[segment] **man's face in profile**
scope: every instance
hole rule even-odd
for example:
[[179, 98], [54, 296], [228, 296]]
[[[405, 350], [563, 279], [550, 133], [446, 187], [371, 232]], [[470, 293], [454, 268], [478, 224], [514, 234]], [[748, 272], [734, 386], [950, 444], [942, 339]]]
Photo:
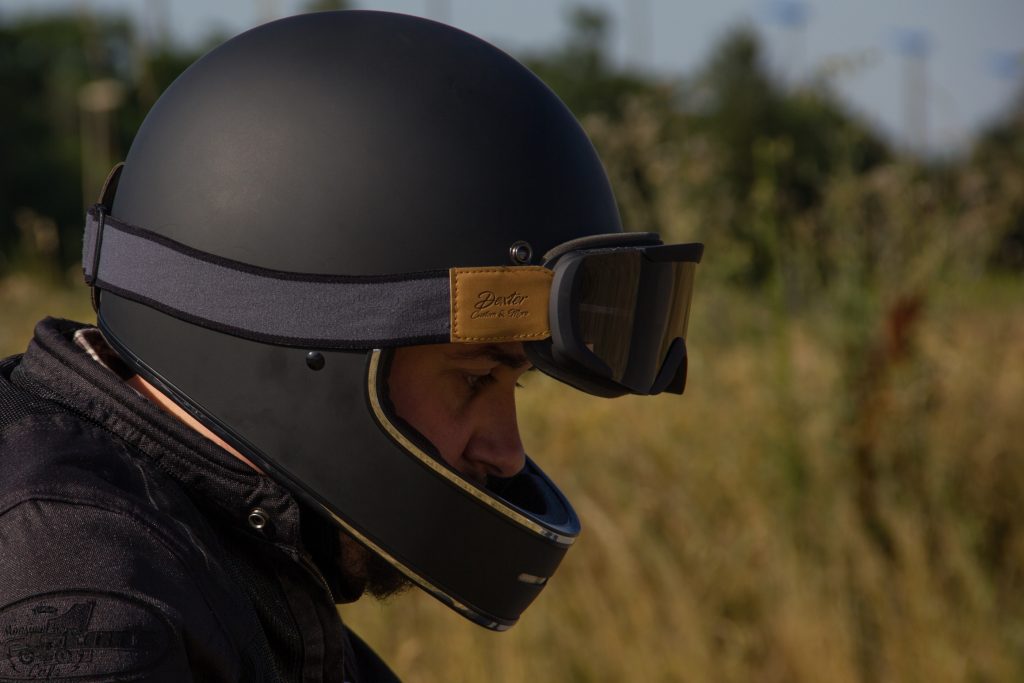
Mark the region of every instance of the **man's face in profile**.
[[[489, 477], [508, 478], [521, 471], [525, 463], [525, 453], [520, 437], [516, 415], [515, 392], [518, 380], [531, 366], [520, 343], [495, 344], [444, 344], [404, 347], [394, 351], [388, 383], [390, 397], [397, 415], [428, 439], [447, 463], [470, 481], [484, 487]], [[386, 561], [346, 536], [343, 542], [346, 565], [351, 573], [365, 580], [367, 591], [382, 599], [408, 587], [409, 581]]]
[[488, 477], [512, 477], [524, 467], [525, 456], [516, 418], [515, 391], [519, 377], [531, 367], [520, 342], [497, 344], [442, 344], [399, 348], [394, 352], [389, 379], [389, 392], [397, 414], [429, 440], [447, 463], [471, 481], [484, 486]]

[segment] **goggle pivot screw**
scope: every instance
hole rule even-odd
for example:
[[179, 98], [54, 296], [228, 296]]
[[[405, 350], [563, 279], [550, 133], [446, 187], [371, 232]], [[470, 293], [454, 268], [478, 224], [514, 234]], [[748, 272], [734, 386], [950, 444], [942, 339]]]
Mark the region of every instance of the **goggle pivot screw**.
[[509, 252], [512, 263], [518, 265], [524, 265], [529, 263], [532, 259], [532, 248], [529, 243], [522, 241], [517, 241], [511, 245]]

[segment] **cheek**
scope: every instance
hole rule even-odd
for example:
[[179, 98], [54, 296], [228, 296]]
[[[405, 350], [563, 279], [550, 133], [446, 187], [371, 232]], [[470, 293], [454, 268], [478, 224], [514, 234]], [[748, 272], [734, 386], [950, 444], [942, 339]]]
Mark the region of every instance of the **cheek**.
[[[393, 373], [389, 385], [390, 397], [397, 415], [427, 438], [438, 450], [443, 459], [451, 465], [457, 468], [468, 440], [469, 433], [460, 414], [459, 406], [453, 404], [444, 388], [444, 382], [422, 382], [404, 381], [412, 378], [403, 378], [400, 370], [397, 375]], [[434, 389], [428, 389], [427, 384], [432, 384]]]

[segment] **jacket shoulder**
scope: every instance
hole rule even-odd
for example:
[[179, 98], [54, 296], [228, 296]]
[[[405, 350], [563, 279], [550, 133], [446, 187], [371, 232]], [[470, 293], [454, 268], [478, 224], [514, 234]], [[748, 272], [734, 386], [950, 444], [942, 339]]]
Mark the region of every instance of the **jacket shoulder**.
[[[167, 510], [186, 496], [165, 483], [160, 471], [114, 434], [56, 403], [21, 389], [9, 380], [10, 359], [0, 362], [0, 506], [0, 538], [8, 563], [1, 563], [7, 588], [16, 583], [16, 573], [10, 574], [14, 564], [31, 569], [32, 580], [39, 584], [48, 571], [70, 571], [78, 540], [107, 553], [109, 559], [92, 563], [93, 568], [131, 564], [150, 554], [187, 564], [194, 556], [187, 535], [178, 530]], [[78, 583], [90, 583], [89, 573], [72, 573]], [[46, 558], [58, 554], [65, 556], [49, 568]]]
[[0, 359], [0, 436], [9, 426], [38, 417], [53, 414], [60, 411], [60, 407], [54, 403], [27, 392], [13, 384], [10, 379], [10, 375], [19, 365], [21, 358], [21, 354]]
[[170, 503], [155, 495], [157, 489], [173, 492], [177, 487], [164, 485], [165, 478], [156, 466], [112, 432], [67, 408], [59, 402], [21, 388], [10, 377], [17, 372], [18, 360], [17, 356], [0, 361], [0, 470], [5, 474], [0, 481], [0, 513], [21, 500], [39, 497], [56, 498], [122, 506], [135, 515], [153, 512]]
[[[74, 675], [115, 676], [125, 674], [122, 664], [146, 680], [186, 681], [191, 679], [191, 661], [201, 652], [209, 659], [203, 669], [217, 672], [216, 680], [238, 679], [241, 645], [220, 620], [223, 614], [238, 608], [204, 547], [203, 533], [183, 522], [191, 502], [172, 481], [117, 436], [54, 402], [43, 400], [14, 386], [0, 367], [0, 535], [0, 633], [15, 634], [0, 644], [11, 654], [18, 647], [19, 657], [0, 658], [0, 680], [34, 673], [33, 666], [55, 666], [55, 678], [69, 656], [87, 653]], [[52, 643], [30, 635], [56, 629], [82, 638], [117, 639], [117, 658], [106, 645], [85, 643], [77, 651], [52, 652]]]
[[113, 434], [55, 403], [38, 398], [14, 387], [0, 375], [0, 471], [5, 472], [0, 487], [0, 514], [21, 500], [39, 497], [60, 497], [83, 500], [116, 500], [142, 507], [153, 507], [146, 503], [146, 472], [144, 467], [133, 458], [128, 446]]

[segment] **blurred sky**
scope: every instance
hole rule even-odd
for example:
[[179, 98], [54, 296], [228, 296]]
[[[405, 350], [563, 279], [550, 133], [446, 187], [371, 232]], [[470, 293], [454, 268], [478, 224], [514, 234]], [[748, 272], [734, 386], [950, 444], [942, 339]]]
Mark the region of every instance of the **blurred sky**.
[[[431, 16], [485, 38], [515, 54], [546, 49], [565, 36], [567, 10], [578, 5], [604, 9], [614, 21], [612, 53], [618, 64], [635, 63], [664, 73], [689, 75], [706, 57], [718, 38], [729, 28], [743, 21], [760, 29], [766, 40], [774, 70], [792, 82], [827, 71], [837, 92], [863, 116], [904, 146], [925, 146], [931, 153], [946, 154], [963, 148], [982, 125], [1002, 113], [1020, 93], [1024, 75], [1024, 0], [720, 0], [710, 1], [649, 0], [355, 0], [354, 6]], [[0, 20], [25, 12], [71, 9], [123, 12], [135, 18], [147, 36], [156, 36], [163, 26], [178, 43], [195, 44], [214, 33], [231, 35], [268, 20], [300, 11], [309, 3], [304, 0], [0, 0]]]

